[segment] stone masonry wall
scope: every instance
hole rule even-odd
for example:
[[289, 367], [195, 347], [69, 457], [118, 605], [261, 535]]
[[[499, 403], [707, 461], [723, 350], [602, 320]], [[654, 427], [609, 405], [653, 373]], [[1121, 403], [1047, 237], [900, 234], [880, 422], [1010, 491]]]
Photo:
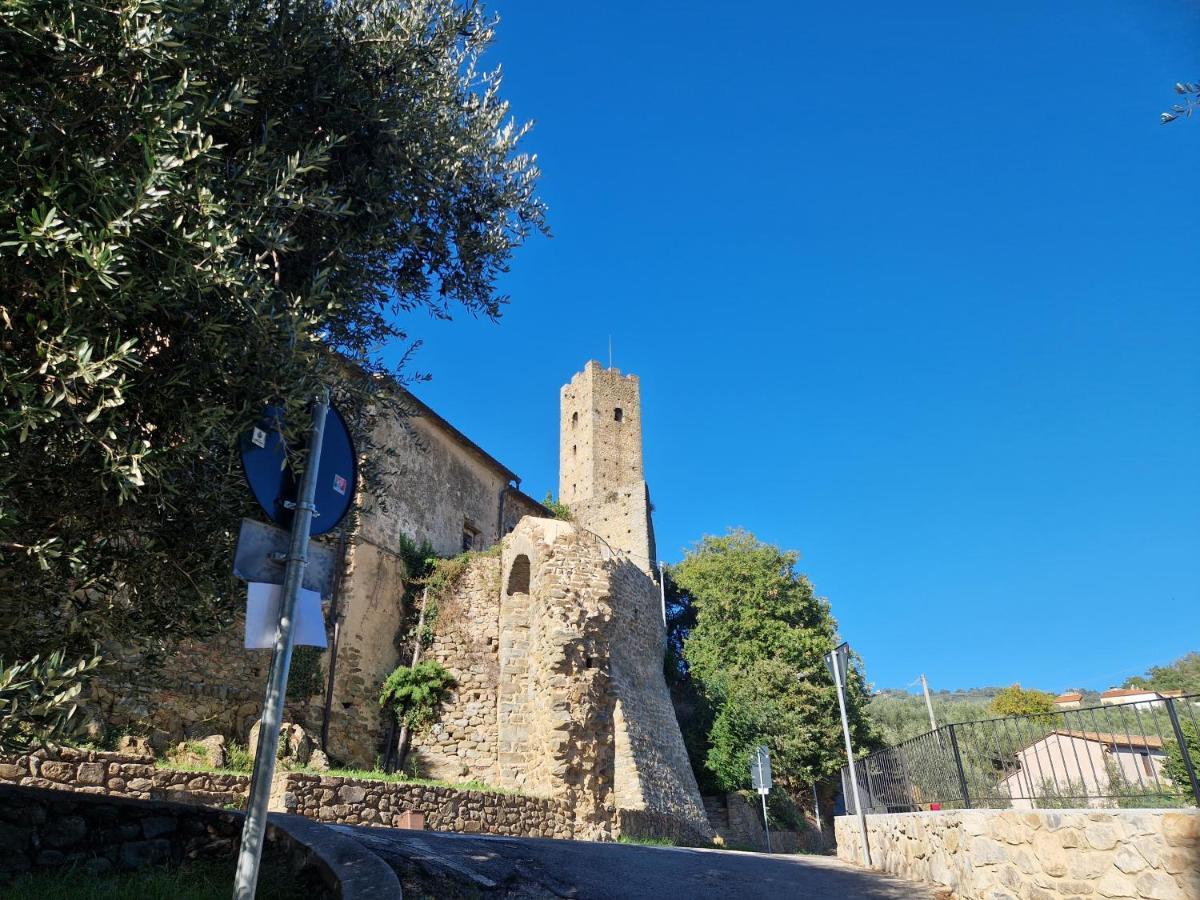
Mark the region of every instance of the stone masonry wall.
[[26, 755], [0, 757], [0, 782], [27, 787], [75, 791], [81, 793], [123, 797], [146, 800], [168, 800], [212, 806], [242, 806], [248, 793], [249, 775], [180, 771], [156, 767], [151, 758], [99, 751], [56, 748], [36, 750]]
[[122, 803], [106, 798], [44, 790], [19, 789], [0, 784], [0, 880], [29, 871], [73, 865], [97, 874], [119, 869], [130, 870], [199, 857], [228, 857], [233, 854], [242, 825], [240, 814], [169, 803]]
[[683, 741], [663, 673], [665, 636], [659, 588], [632, 560], [619, 558], [608, 562], [610, 591], [613, 598], [612, 619], [606, 624], [611, 649], [611, 690], [620, 707], [621, 724], [618, 730], [618, 805], [625, 808], [652, 809], [707, 828], [708, 822]]
[[442, 708], [438, 722], [427, 733], [413, 736], [413, 755], [419, 774], [447, 780], [476, 780], [496, 784], [497, 780], [499, 601], [499, 556], [485, 555], [472, 559], [452, 595], [439, 600], [432, 640], [424, 658], [439, 660], [456, 679], [457, 685]]
[[582, 372], [576, 374], [560, 391], [560, 461], [559, 500], [570, 507], [574, 521], [603, 538], [614, 549], [628, 554], [647, 573], [655, 566], [655, 551], [643, 462], [642, 421], [639, 378], [589, 361]]
[[[867, 815], [867, 831], [874, 867], [896, 875], [946, 886], [961, 900], [1053, 900], [1086, 897], [1156, 900], [1200, 900], [1200, 810], [1106, 810], [1016, 811], [977, 810]], [[836, 818], [837, 855], [844, 860], [861, 863], [861, 845], [857, 818], [845, 816]]]
[[536, 836], [566, 839], [575, 838], [574, 815], [570, 805], [562, 801], [499, 793], [457, 790], [452, 788], [289, 773], [284, 780], [281, 809], [323, 822], [405, 828], [403, 814], [407, 811], [423, 812], [426, 827], [433, 830], [515, 836]]

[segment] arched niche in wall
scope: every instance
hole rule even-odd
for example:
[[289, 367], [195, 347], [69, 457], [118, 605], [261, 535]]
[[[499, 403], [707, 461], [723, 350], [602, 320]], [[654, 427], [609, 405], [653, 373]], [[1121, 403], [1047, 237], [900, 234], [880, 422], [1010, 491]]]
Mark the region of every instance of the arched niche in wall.
[[506, 594], [510, 596], [517, 593], [528, 594], [530, 590], [531, 568], [529, 557], [525, 554], [519, 554], [514, 559], [506, 581]]

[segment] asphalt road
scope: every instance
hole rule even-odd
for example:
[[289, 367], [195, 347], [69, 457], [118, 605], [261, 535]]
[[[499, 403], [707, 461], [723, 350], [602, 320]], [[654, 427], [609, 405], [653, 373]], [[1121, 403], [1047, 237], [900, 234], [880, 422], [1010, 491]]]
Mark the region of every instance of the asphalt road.
[[342, 826], [330, 826], [360, 842], [386, 862], [399, 874], [408, 900], [425, 897], [446, 900], [462, 898], [576, 898], [580, 900], [623, 900], [627, 898], [740, 900], [744, 898], [803, 898], [827, 900], [915, 898], [933, 900], [939, 895], [926, 888], [885, 875], [867, 872], [829, 857], [784, 855], [525, 838], [491, 837], [408, 830]]

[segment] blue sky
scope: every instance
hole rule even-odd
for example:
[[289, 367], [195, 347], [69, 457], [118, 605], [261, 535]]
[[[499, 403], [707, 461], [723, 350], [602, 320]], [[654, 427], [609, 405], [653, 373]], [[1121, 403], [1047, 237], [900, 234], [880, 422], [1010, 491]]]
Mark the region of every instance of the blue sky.
[[740, 526], [803, 554], [800, 566], [831, 605], [876, 686], [904, 686], [924, 670], [935, 689], [1018, 682], [1051, 690], [1080, 685], [1099, 688], [1200, 646], [1200, 310], [1195, 259], [1200, 227], [1194, 194], [1200, 120], [1157, 125], [1175, 81], [1200, 79], [1200, 11], [1183, 0], [893, 4], [565, 3], [546, 0], [497, 0], [490, 7], [502, 17], [495, 51], [516, 116], [537, 120], [527, 146], [540, 156], [554, 239], [537, 239], [518, 252], [503, 287], [513, 298], [499, 325], [463, 317], [449, 325], [417, 317], [407, 324], [425, 343], [416, 365], [435, 376], [419, 395], [518, 473], [532, 495], [557, 487], [557, 388], [589, 358], [606, 359], [611, 334], [616, 366], [642, 377], [647, 473], [655, 503], [660, 556], [673, 562], [701, 535]]

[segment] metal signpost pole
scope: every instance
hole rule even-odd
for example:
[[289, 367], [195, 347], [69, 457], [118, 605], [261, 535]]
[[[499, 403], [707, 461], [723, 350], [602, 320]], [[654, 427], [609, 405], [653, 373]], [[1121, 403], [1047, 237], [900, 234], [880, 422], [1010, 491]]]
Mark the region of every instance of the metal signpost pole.
[[922, 673], [920, 677], [929, 718], [931, 730], [936, 731], [938, 727], [936, 721], [926, 676]]
[[270, 666], [248, 803], [235, 877], [234, 900], [254, 900], [266, 826], [267, 812], [279, 739], [287, 681], [293, 645], [294, 614], [306, 564], [326, 417], [329, 407], [329, 391], [325, 387], [313, 408], [308, 457], [296, 505], [280, 603], [279, 625]]
[[772, 853], [767, 808], [767, 795], [764, 791], [760, 793], [762, 801], [764, 821], [764, 827], [766, 839], [767, 851], [768, 853]]
[[872, 865], [868, 841], [865, 816], [860, 797], [844, 696], [844, 679], [839, 662], [839, 655], [837, 649], [830, 654], [831, 663], [838, 697], [841, 718], [844, 734], [853, 798], [859, 821], [864, 863], [868, 868]]

